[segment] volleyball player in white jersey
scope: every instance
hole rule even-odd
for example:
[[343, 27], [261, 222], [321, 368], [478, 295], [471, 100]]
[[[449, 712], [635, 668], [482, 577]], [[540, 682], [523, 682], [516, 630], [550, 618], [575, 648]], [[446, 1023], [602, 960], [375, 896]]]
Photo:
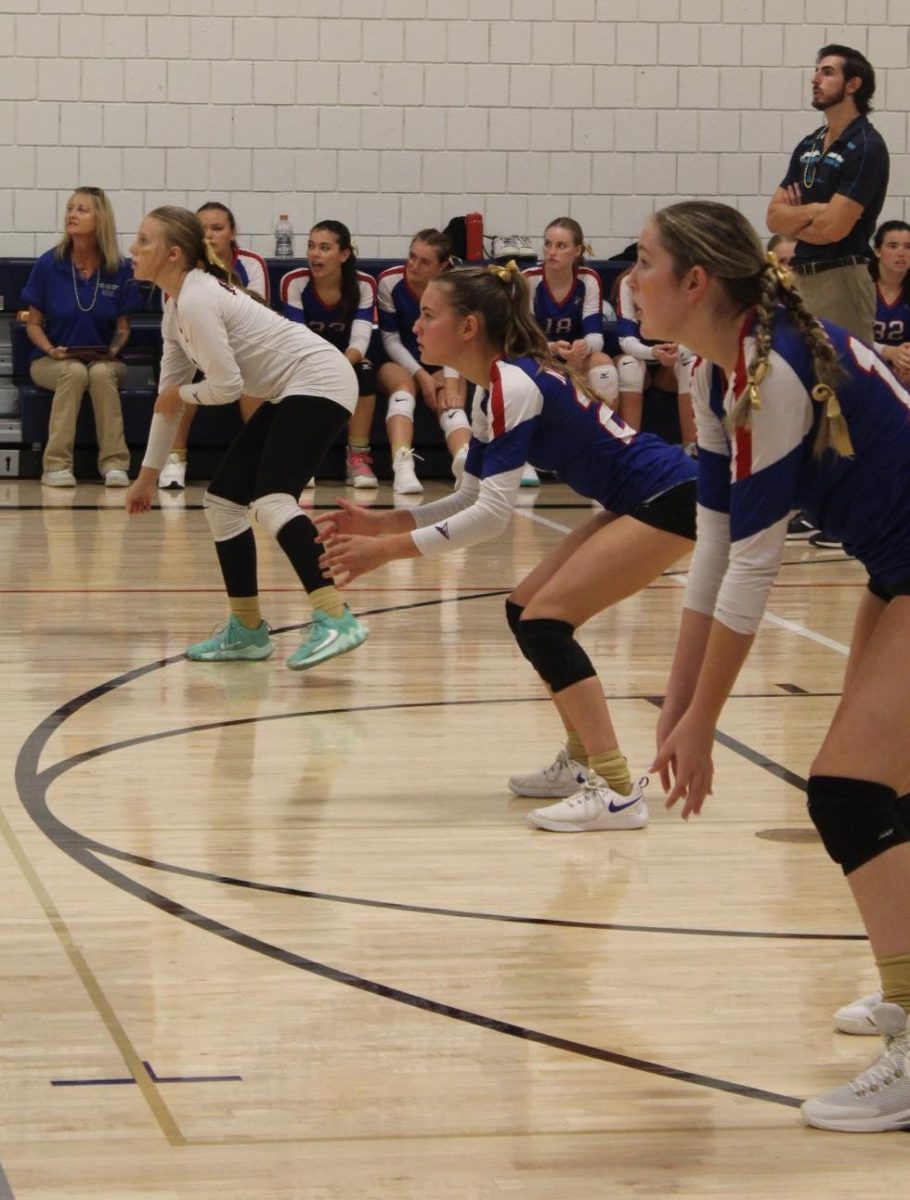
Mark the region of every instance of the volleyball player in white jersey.
[[413, 437], [415, 404], [419, 396], [436, 415], [452, 460], [452, 473], [460, 483], [470, 435], [470, 424], [465, 412], [466, 388], [463, 380], [443, 365], [424, 364], [420, 359], [413, 330], [419, 311], [420, 299], [428, 283], [451, 265], [451, 244], [446, 235], [434, 229], [423, 229], [412, 238], [407, 263], [381, 272], [378, 281], [378, 310], [383, 349], [388, 361], [380, 367], [377, 376], [379, 386], [388, 397], [386, 424], [391, 448], [394, 479], [393, 490], [400, 494], [416, 494], [424, 491], [414, 468]]
[[[347, 358], [317, 334], [276, 314], [244, 292], [214, 254], [197, 216], [181, 208], [161, 207], [146, 215], [130, 250], [136, 279], [155, 283], [168, 295], [162, 328], [164, 343], [159, 390], [145, 457], [137, 479], [127, 494], [126, 507], [131, 514], [148, 511], [184, 405], [229, 404], [247, 393], [263, 400], [227, 451], [203, 499], [231, 609], [227, 624], [214, 636], [187, 648], [186, 657], [200, 661], [267, 659], [276, 648], [259, 606], [255, 541], [248, 513], [278, 542], [307, 592], [313, 609], [308, 633], [286, 665], [301, 671], [362, 644], [368, 633], [343, 603], [335, 587], [323, 578], [313, 524], [296, 502], [302, 488], [350, 417], [357, 401], [357, 379]], [[191, 383], [198, 371], [205, 378]]]
[[[255, 293], [268, 305], [270, 298], [270, 285], [267, 267], [263, 258], [254, 251], [239, 247], [236, 240], [237, 228], [235, 217], [228, 207], [218, 201], [208, 201], [196, 210], [202, 224], [207, 239], [219, 260], [229, 267], [244, 288]], [[189, 431], [196, 413], [196, 407], [187, 407], [166, 463], [159, 476], [158, 488], [170, 490], [183, 490], [185, 483]], [[241, 415], [245, 422], [249, 418], [261, 402], [257, 397], [241, 396], [239, 404]]]
[[623, 419], [635, 429], [642, 428], [643, 398], [650, 371], [654, 371], [654, 384], [664, 390], [677, 392], [681, 441], [687, 452], [693, 452], [696, 444], [696, 432], [691, 396], [691, 373], [693, 356], [686, 348], [671, 342], [657, 343], [643, 340], [627, 273], [620, 278], [617, 294], [617, 332], [622, 353], [618, 363], [619, 383], [619, 412]]
[[883, 1000], [872, 1007], [872, 1020], [885, 1045], [879, 1060], [849, 1083], [803, 1103], [803, 1116], [810, 1125], [849, 1133], [910, 1129], [910, 744], [907, 735], [910, 683], [910, 395], [869, 345], [809, 313], [790, 276], [764, 251], [754, 230], [736, 210], [714, 202], [687, 202], [661, 210], [643, 227], [632, 284], [645, 335], [680, 342], [700, 356], [693, 387], [698, 427], [698, 537], [689, 577], [675, 658], [660, 719], [656, 763], [671, 806], [681, 800], [683, 817], [700, 813], [714, 781], [712, 754], [718, 719], [750, 650], [785, 548], [788, 514], [797, 506], [838, 537], [869, 573], [859, 604], [840, 702], [808, 773], [808, 810], [828, 854], [842, 869], [865, 926], [881, 977]]

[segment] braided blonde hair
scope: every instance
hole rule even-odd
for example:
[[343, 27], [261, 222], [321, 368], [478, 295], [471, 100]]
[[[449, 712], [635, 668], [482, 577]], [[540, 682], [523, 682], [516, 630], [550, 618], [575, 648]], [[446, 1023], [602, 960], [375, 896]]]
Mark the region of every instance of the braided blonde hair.
[[761, 408], [761, 388], [771, 369], [770, 359], [772, 326], [776, 307], [782, 305], [789, 323], [796, 329], [809, 353], [816, 382], [811, 391], [812, 400], [824, 407], [812, 452], [819, 457], [828, 449], [846, 457], [854, 453], [836, 393], [846, 374], [822, 325], [810, 314], [796, 289], [790, 272], [780, 266], [773, 252], [766, 255], [755, 231], [744, 217], [730, 206], [708, 201], [686, 201], [661, 210], [653, 218], [662, 243], [672, 259], [677, 279], [698, 264], [723, 287], [734, 313], [756, 308], [756, 320], [752, 333], [756, 346], [745, 383], [727, 419], [728, 430], [750, 427], [752, 411]]

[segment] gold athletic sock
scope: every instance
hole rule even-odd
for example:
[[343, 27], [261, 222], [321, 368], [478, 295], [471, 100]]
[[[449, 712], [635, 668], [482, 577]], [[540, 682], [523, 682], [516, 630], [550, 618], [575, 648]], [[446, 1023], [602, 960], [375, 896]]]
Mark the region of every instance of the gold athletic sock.
[[174, 454], [180, 461], [185, 462], [187, 459], [187, 448], [173, 448], [170, 453]]
[[369, 439], [357, 439], [351, 438], [348, 443], [348, 448], [351, 450], [356, 452], [369, 451], [370, 447]]
[[407, 442], [403, 443], [392, 443], [392, 457], [394, 458], [401, 449], [411, 449], [411, 443]]
[[569, 757], [584, 766], [588, 766], [588, 756], [583, 743], [578, 734], [572, 729], [568, 734], [565, 746], [566, 751]]
[[321, 610], [334, 619], [343, 617], [345, 604], [337, 589], [331, 584], [308, 593], [308, 597], [313, 608]]
[[623, 796], [629, 796], [634, 788], [626, 759], [619, 748], [599, 755], [593, 755], [589, 757], [588, 764], [589, 768], [606, 781], [609, 787], [614, 791]]
[[250, 597], [228, 597], [232, 613], [246, 628], [257, 629], [262, 622], [262, 617], [258, 595]]
[[900, 1005], [910, 1014], [910, 953], [903, 955], [877, 960], [877, 964], [881, 977], [884, 1002]]

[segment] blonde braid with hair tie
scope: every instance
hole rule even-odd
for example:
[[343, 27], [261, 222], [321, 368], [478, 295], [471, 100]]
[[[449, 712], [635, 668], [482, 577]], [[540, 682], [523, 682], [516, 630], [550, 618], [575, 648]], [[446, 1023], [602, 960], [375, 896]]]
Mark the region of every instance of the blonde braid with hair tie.
[[793, 274], [788, 267], [782, 265], [774, 251], [768, 251], [766, 254], [766, 262], [773, 272], [779, 286], [786, 291], [792, 291], [795, 287], [795, 282]]
[[226, 277], [230, 274], [229, 270], [219, 258], [211, 244], [208, 240], [204, 240], [205, 253], [207, 262], [211, 265], [216, 267], [225, 272]]

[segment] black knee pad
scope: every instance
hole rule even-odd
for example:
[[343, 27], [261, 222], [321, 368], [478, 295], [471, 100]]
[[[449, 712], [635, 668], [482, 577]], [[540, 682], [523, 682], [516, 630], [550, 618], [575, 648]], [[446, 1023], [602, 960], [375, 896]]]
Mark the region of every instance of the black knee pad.
[[822, 839], [829, 856], [842, 867], [846, 876], [892, 847], [910, 841], [910, 834], [898, 810], [896, 790], [879, 783], [832, 776], [810, 776], [807, 788], [809, 814]]
[[505, 600], [505, 611], [508, 624], [513, 635], [518, 643], [521, 644], [520, 627], [521, 616], [524, 610], [523, 606], [517, 604], [510, 599]]
[[519, 644], [526, 656], [543, 679], [555, 693], [587, 678], [597, 675], [586, 653], [574, 638], [574, 627], [567, 622], [551, 619], [522, 619], [520, 625]]

